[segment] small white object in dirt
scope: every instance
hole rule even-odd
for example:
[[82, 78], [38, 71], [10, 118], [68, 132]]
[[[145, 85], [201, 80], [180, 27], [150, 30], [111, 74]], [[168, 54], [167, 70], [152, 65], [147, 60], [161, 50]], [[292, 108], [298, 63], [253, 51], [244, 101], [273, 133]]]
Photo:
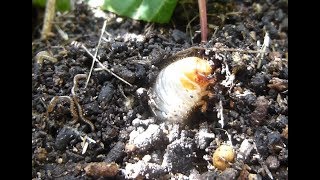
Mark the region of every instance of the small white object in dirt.
[[61, 29], [57, 24], [54, 24], [54, 26], [56, 29], [59, 35], [66, 41], [69, 39], [68, 36], [68, 34]]
[[83, 149], [82, 153], [83, 155], [86, 151], [88, 147], [89, 143], [87, 142], [85, 142], [83, 146]]
[[162, 142], [164, 137], [165, 137], [163, 132], [159, 125], [154, 124], [150, 124], [146, 130], [142, 132], [134, 131], [133, 130], [130, 134], [129, 144], [133, 145], [141, 151], [145, 151], [153, 147], [157, 144], [159, 145], [159, 142]]
[[247, 140], [249, 139], [244, 139], [240, 146], [239, 151], [237, 154], [237, 159], [239, 159], [246, 160], [249, 155], [254, 147], [253, 144], [252, 144]]
[[223, 80], [220, 84], [226, 87], [232, 87], [234, 84], [235, 75], [231, 73], [230, 73], [228, 65], [225, 61], [224, 64], [226, 65], [222, 67], [222, 72], [225, 72], [226, 75], [224, 76], [226, 77], [225, 80]]
[[[264, 41], [260, 49], [258, 50], [262, 52], [258, 53], [256, 57], [258, 58], [259, 56], [260, 58], [258, 62], [257, 67], [259, 69], [261, 67], [261, 63], [264, 56], [264, 55], [268, 49], [268, 48], [270, 44], [270, 40], [271, 40], [269, 36], [269, 34], [267, 31], [264, 37]], [[260, 41], [257, 41], [258, 48], [260, 45]]]
[[131, 141], [130, 142], [131, 139], [133, 142], [133, 138], [134, 139], [138, 136], [140, 136], [138, 135], [144, 131], [142, 127], [138, 127], [140, 128], [137, 128], [137, 130], [133, 130], [129, 135], [130, 138], [129, 137], [130, 140], [129, 141], [130, 143]]
[[151, 160], [151, 156], [150, 155], [146, 155], [141, 159], [145, 162], [149, 162]]
[[159, 177], [164, 175], [166, 171], [165, 168], [155, 163], [150, 163], [144, 161], [144, 160], [140, 160], [136, 163], [127, 163], [125, 169], [121, 171], [125, 174], [126, 179], [130, 179], [141, 178], [141, 176], [147, 179], [155, 179]]
[[154, 124], [155, 122], [155, 120], [153, 118], [141, 120], [140, 118], [137, 118], [132, 121], [132, 125], [136, 127], [141, 126], [146, 126], [146, 127], [150, 124]]
[[59, 158], [55, 161], [59, 164], [63, 163], [63, 158]]
[[89, 138], [86, 134], [84, 137], [80, 136], [80, 137], [82, 141], [81, 145], [83, 149], [82, 152], [83, 155], [86, 151], [88, 147], [89, 143], [96, 143], [96, 141], [91, 138]]
[[237, 90], [235, 93], [236, 97], [239, 97], [237, 98], [242, 97], [249, 95], [254, 93], [252, 92], [251, 91], [246, 89], [243, 93], [239, 93]]
[[251, 172], [248, 176], [248, 180], [262, 180], [262, 177], [258, 174], [251, 174]]
[[134, 107], [134, 97], [132, 96], [128, 96], [126, 97], [125, 98], [125, 99], [123, 103], [124, 107], [129, 110], [132, 109], [133, 105]]
[[[203, 159], [207, 161], [210, 161], [212, 158], [213, 157], [207, 154], [205, 154], [204, 156], [203, 154]], [[210, 151], [207, 147], [206, 152]]]
[[140, 96], [147, 92], [148, 91], [144, 88], [139, 88], [136, 90], [136, 94], [139, 96]]
[[223, 109], [222, 102], [220, 99], [219, 104], [216, 104], [217, 114], [217, 118], [220, 119], [218, 122], [221, 126], [222, 129], [224, 126], [224, 122]]
[[209, 49], [205, 49], [205, 55], [207, 55], [208, 56], [211, 50]]
[[232, 55], [232, 60], [235, 62], [240, 62], [242, 60], [239, 52], [233, 52]]
[[143, 42], [145, 40], [145, 36], [144, 36], [140, 34], [139, 35], [132, 33], [126, 33], [123, 35], [124, 41], [125, 42], [131, 41], [138, 42]]
[[210, 139], [214, 139], [215, 138], [215, 134], [213, 133], [208, 133], [208, 129], [206, 128], [201, 128], [200, 130], [199, 128], [199, 132], [196, 135], [196, 139], [197, 147], [200, 149], [205, 149], [208, 145]]
[[180, 132], [180, 125], [178, 124], [168, 124], [168, 134], [167, 136], [169, 140], [169, 144], [170, 143], [179, 138]]
[[189, 178], [190, 180], [195, 179], [200, 179], [200, 174], [196, 169], [192, 169], [190, 172]]

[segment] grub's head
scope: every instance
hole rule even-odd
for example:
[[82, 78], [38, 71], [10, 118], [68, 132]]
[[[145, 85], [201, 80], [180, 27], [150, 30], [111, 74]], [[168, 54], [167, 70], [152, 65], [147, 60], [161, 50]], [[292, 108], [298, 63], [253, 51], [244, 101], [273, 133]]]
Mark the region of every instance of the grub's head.
[[196, 88], [195, 84], [199, 85], [201, 89], [205, 89], [212, 81], [212, 78], [209, 78], [209, 74], [210, 76], [212, 72], [212, 68], [211, 66], [207, 60], [201, 59], [197, 57], [189, 57], [184, 59], [189, 62], [187, 63], [189, 67], [185, 67], [184, 72], [186, 79], [183, 78], [182, 77], [181, 82], [185, 88], [192, 90], [196, 89]]

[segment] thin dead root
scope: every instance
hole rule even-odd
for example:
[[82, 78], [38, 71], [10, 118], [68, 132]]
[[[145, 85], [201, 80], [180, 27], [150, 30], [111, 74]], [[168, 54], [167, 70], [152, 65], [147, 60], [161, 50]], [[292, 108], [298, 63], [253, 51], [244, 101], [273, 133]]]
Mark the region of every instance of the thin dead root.
[[62, 38], [66, 41], [69, 39], [68, 34], [61, 29], [57, 24], [54, 24], [54, 26], [58, 33], [61, 37]]
[[122, 84], [121, 86], [119, 83], [118, 87], [122, 95], [125, 99], [129, 99], [128, 98], [125, 94], [123, 90]]
[[[103, 24], [103, 26], [101, 30], [101, 34], [99, 39], [98, 44], [96, 48], [95, 55], [94, 53], [94, 58], [92, 59], [96, 59], [97, 55], [101, 42], [102, 37], [106, 28], [107, 20], [105, 20]], [[92, 71], [94, 66], [95, 60], [93, 60], [91, 66], [88, 77], [86, 81], [85, 88], [87, 87], [89, 80], [91, 76]]]
[[188, 22], [187, 26], [186, 27], [186, 32], [190, 31], [189, 32], [191, 43], [191, 44], [195, 44], [193, 42], [192, 36], [193, 36], [191, 28], [191, 23], [200, 16], [198, 15], [197, 15], [194, 17], [189, 21]]
[[52, 23], [54, 19], [55, 15], [55, 10], [56, 0], [48, 0], [46, 4], [45, 13], [43, 23], [43, 27], [41, 33], [41, 39], [46, 39], [50, 36], [52, 35], [51, 28], [52, 30]]
[[176, 56], [180, 56], [193, 52], [197, 50], [210, 50], [214, 52], [236, 52], [247, 53], [254, 54], [263, 53], [266, 51], [260, 50], [246, 50], [242, 49], [228, 48], [207, 48], [196, 46], [195, 47], [191, 47], [182, 51], [181, 51], [173, 55]]
[[[81, 43], [80, 42], [80, 47], [85, 50], [88, 54], [89, 55], [97, 62], [100, 67], [108, 72], [117, 78], [121, 81], [128, 85], [132, 87], [133, 85], [128, 82], [113, 72], [104, 66], [98, 59], [93, 56], [85, 46]], [[79, 45], [79, 42], [73, 42], [74, 45], [77, 46]]]
[[261, 66], [261, 64], [265, 54], [267, 51], [270, 44], [270, 38], [268, 32], [266, 32], [264, 37], [264, 41], [260, 49], [260, 51], [257, 55], [256, 58], [260, 57], [260, 59], [258, 60], [257, 67], [258, 70]]

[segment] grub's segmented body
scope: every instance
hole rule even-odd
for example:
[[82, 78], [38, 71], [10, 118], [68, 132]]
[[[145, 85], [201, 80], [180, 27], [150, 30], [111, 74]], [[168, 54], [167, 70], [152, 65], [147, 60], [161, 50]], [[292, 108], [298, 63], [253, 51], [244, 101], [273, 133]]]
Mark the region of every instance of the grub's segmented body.
[[190, 114], [196, 106], [200, 105], [199, 102], [201, 102], [203, 96], [205, 95], [206, 89], [210, 81], [207, 77], [212, 73], [212, 69], [208, 61], [195, 57], [188, 57], [174, 62], [163, 69], [159, 74], [154, 85], [148, 93], [149, 97], [149, 104], [153, 113], [158, 119], [171, 121], [174, 122], [183, 122]]

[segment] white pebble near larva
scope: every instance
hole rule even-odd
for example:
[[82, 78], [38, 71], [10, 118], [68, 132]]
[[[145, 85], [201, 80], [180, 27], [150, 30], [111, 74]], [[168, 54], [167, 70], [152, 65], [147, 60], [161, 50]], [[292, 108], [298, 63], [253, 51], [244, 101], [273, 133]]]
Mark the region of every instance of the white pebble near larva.
[[204, 103], [202, 99], [203, 96], [208, 95], [207, 86], [215, 81], [213, 80], [215, 79], [207, 77], [212, 73], [212, 68], [208, 61], [197, 57], [188, 57], [183, 59], [176, 61], [161, 70], [153, 86], [148, 92], [149, 99], [148, 103], [155, 117], [161, 120], [169, 120], [167, 121], [182, 123], [190, 114], [194, 109], [194, 107], [200, 106]]

